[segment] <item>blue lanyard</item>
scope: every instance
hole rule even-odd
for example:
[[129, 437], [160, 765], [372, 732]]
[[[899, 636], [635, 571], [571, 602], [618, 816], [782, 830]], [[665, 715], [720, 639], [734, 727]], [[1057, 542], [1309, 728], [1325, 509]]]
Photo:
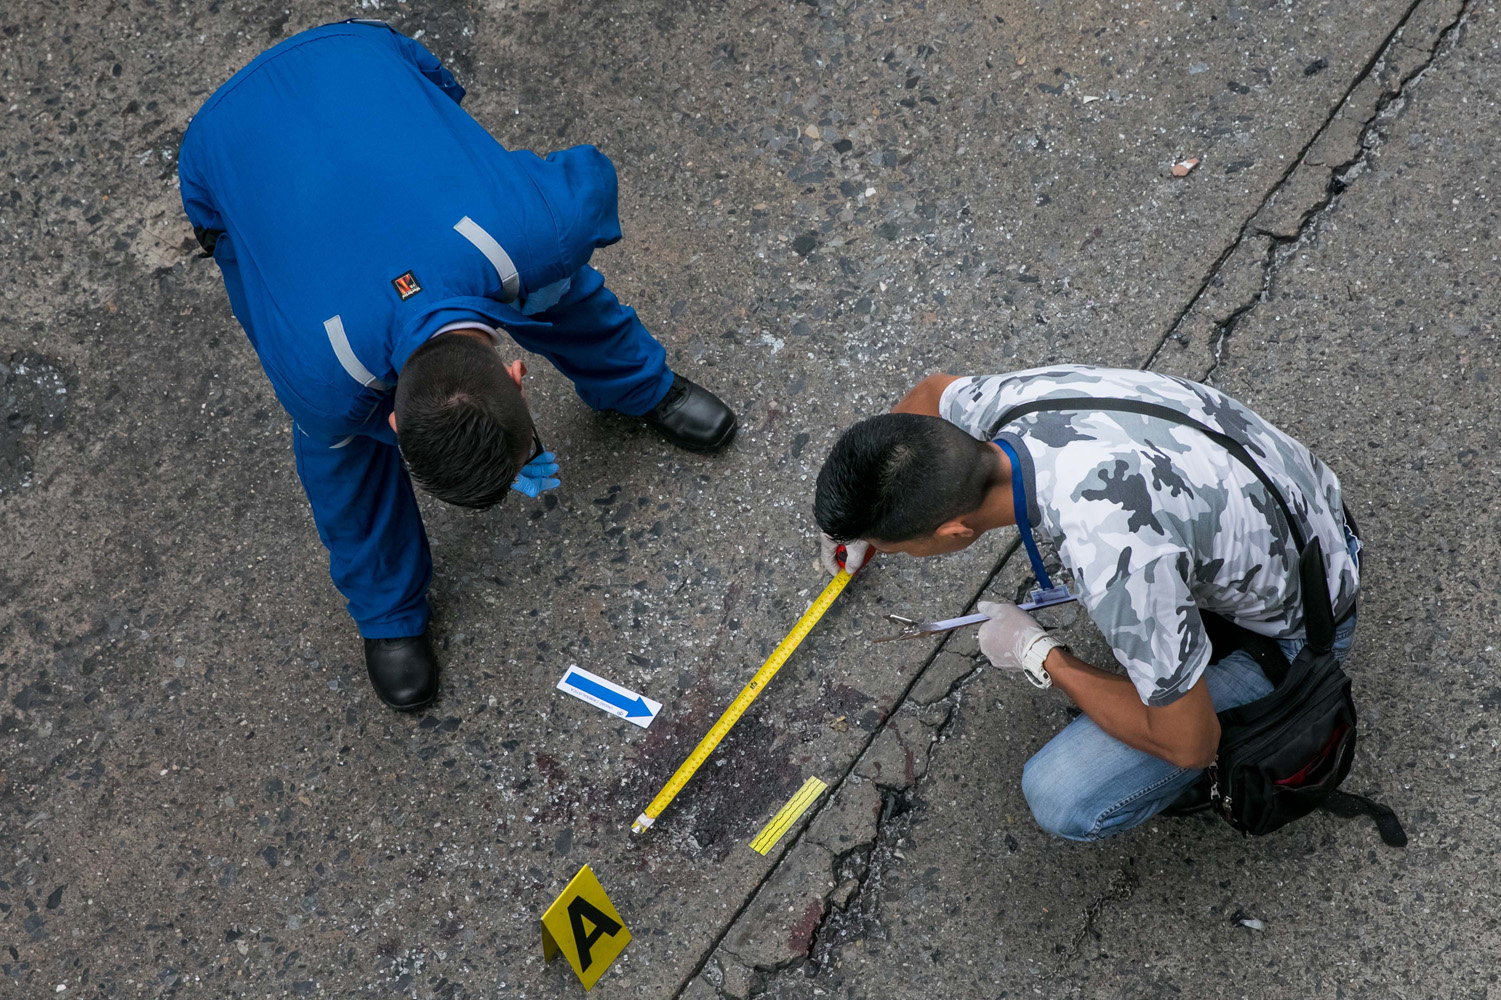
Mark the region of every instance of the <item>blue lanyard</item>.
[[1046, 570], [1031, 529], [1021, 463], [1012, 445], [998, 437], [994, 442], [1007, 456], [1011, 464], [1011, 481], [1015, 519], [1023, 543], [1026, 549], [1039, 589], [1032, 591], [1030, 600], [1019, 606], [1026, 610], [1067, 602], [1075, 599], [1066, 586], [1053, 584]]

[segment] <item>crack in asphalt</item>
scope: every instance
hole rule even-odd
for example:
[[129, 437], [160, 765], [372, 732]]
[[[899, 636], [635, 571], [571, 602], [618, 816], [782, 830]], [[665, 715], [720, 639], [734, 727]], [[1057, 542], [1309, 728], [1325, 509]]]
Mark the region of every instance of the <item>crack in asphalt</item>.
[[[872, 839], [855, 845], [835, 855], [833, 869], [836, 875], [836, 893], [852, 880], [856, 883], [841, 903], [829, 905], [810, 939], [809, 950], [804, 957], [817, 971], [825, 968], [842, 939], [849, 937], [847, 925], [866, 931], [879, 927], [879, 912], [867, 889], [878, 889], [913, 814], [926, 804], [915, 794], [921, 777], [906, 788], [882, 788], [882, 807]], [[949, 701], [949, 709], [935, 725], [923, 721], [924, 728], [933, 734], [927, 755], [929, 767], [937, 747], [945, 741], [956, 721], [964, 690], [979, 674], [982, 665], [977, 661], [968, 671], [955, 679], [943, 696], [921, 707], [929, 708]], [[1005, 555], [991, 578], [1001, 571], [1017, 548], [1013, 547]], [[783, 969], [799, 963], [794, 960], [783, 964]], [[896, 821], [902, 821], [900, 830], [892, 829]]]
[[[1219, 277], [1225, 265], [1252, 232], [1252, 225], [1279, 192], [1285, 189], [1300, 167], [1304, 166], [1307, 155], [1325, 135], [1361, 85], [1378, 71], [1416, 12], [1426, 3], [1439, 3], [1443, 0], [1413, 0], [1397, 24], [1377, 48], [1375, 53], [1353, 80], [1325, 120], [1293, 158], [1290, 165], [1243, 222], [1234, 238], [1212, 263], [1201, 283], [1172, 321], [1140, 367], [1144, 370], [1150, 369], [1168, 342], [1178, 336], [1180, 327], [1199, 301]], [[1238, 311], [1237, 318], [1256, 303], [1252, 303]], [[1465, 0], [1466, 9], [1470, 0]]]
[[[1461, 0], [1458, 14], [1438, 33], [1426, 56], [1415, 69], [1404, 74], [1393, 90], [1383, 91], [1370, 115], [1362, 123], [1355, 155], [1335, 166], [1305, 164], [1307, 146], [1287, 178], [1273, 192], [1273, 197], [1286, 186], [1297, 170], [1305, 168], [1328, 170], [1330, 174], [1323, 197], [1302, 212], [1296, 233], [1287, 237], [1259, 229], [1254, 235], [1269, 241], [1261, 261], [1262, 281], [1259, 291], [1215, 324], [1211, 347], [1212, 362], [1200, 381], [1208, 382], [1220, 364], [1224, 345], [1242, 319], [1262, 303], [1269, 300], [1277, 273], [1292, 259], [1307, 240], [1316, 236], [1324, 219], [1337, 209], [1342, 193], [1367, 169], [1371, 155], [1384, 145], [1388, 131], [1409, 103], [1409, 89], [1440, 59], [1459, 44], [1472, 0]], [[1407, 22], [1407, 17], [1381, 50], [1370, 72], [1380, 73], [1397, 47], [1404, 44], [1403, 32]], [[1182, 316], [1163, 342], [1175, 335]], [[1247, 223], [1254, 223], [1261, 209]], [[1230, 248], [1232, 253], [1240, 244], [1240, 240]]]
[[878, 891], [881, 887], [890, 861], [898, 854], [898, 844], [907, 831], [913, 813], [925, 805], [913, 794], [914, 788], [882, 789], [882, 806], [874, 840], [864, 847], [867, 852], [865, 858], [857, 863], [854, 876], [857, 884], [842, 907], [829, 906], [811, 938], [806, 960], [816, 971], [824, 968], [844, 941], [881, 932]]
[[1067, 947], [1061, 951], [1054, 969], [1043, 978], [1053, 980], [1063, 975], [1076, 955], [1081, 944], [1094, 929], [1095, 924], [1107, 903], [1124, 902], [1131, 898], [1139, 884], [1139, 877], [1129, 867], [1121, 867], [1114, 872], [1108, 885], [1083, 911], [1083, 919], [1080, 927]]

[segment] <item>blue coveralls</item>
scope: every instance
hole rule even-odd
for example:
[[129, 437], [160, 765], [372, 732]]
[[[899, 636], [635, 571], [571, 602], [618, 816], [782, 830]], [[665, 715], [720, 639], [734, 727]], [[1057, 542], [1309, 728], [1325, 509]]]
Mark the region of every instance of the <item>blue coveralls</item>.
[[395, 382], [408, 356], [432, 335], [454, 323], [506, 329], [521, 347], [549, 358], [591, 407], [644, 415], [664, 397], [673, 382], [662, 347], [587, 263], [594, 249], [620, 240], [615, 169], [593, 146], [580, 146], [546, 156], [505, 149], [458, 105], [465, 92], [425, 47], [379, 23], [347, 22], [302, 32], [262, 54], [215, 92], [194, 118], [181, 147], [179, 170], [184, 207], [193, 226], [222, 232], [214, 249], [235, 316], [243, 326], [282, 404], [293, 418], [295, 463], [330, 558], [331, 574], [364, 638], [416, 635], [427, 627], [431, 558], [421, 518], [388, 421]]

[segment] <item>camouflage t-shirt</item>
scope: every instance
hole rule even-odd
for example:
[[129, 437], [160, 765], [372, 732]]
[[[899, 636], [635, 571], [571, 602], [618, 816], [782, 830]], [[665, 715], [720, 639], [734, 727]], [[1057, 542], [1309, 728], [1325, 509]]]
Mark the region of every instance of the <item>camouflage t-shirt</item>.
[[1084, 606], [1111, 645], [1146, 705], [1169, 704], [1193, 687], [1209, 662], [1211, 650], [1199, 611], [1213, 611], [1256, 633], [1282, 638], [1303, 637], [1296, 545], [1272, 496], [1243, 464], [1199, 430], [1154, 417], [1122, 412], [1069, 410], [1028, 414], [1000, 428], [996, 422], [1012, 407], [1039, 399], [1088, 397], [1136, 400], [1171, 407], [1241, 442], [1280, 490], [1306, 537], [1322, 539], [1337, 618], [1354, 603], [1359, 571], [1347, 549], [1340, 486], [1337, 477], [1305, 447], [1238, 402], [1209, 386], [1151, 372], [1070, 365], [958, 379], [942, 393], [939, 414], [980, 440], [1003, 437], [1019, 454], [1032, 526], [1051, 538]]

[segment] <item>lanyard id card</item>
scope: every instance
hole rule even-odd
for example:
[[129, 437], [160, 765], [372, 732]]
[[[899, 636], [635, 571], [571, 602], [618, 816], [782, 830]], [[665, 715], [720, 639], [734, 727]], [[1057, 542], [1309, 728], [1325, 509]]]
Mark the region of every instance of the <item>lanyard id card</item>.
[[1034, 539], [1028, 515], [1028, 508], [1020, 461], [1015, 449], [1008, 442], [998, 438], [994, 442], [1007, 455], [1012, 467], [1011, 479], [1015, 520], [1039, 587], [1030, 592], [1028, 601], [1017, 605], [1020, 609], [1028, 611], [1075, 601], [1076, 597], [1062, 583], [1055, 585], [1050, 579]]

